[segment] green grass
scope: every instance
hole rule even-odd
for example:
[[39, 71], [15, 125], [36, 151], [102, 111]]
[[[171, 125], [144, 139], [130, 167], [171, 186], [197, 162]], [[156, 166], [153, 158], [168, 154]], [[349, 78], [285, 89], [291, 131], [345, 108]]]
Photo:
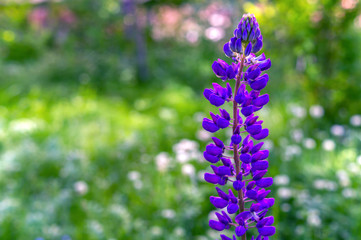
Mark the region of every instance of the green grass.
[[[207, 196], [214, 194], [213, 188], [199, 179], [198, 172], [209, 168], [207, 163], [196, 159], [189, 161], [196, 169], [194, 177], [181, 174], [184, 164], [177, 161], [173, 146], [182, 139], [190, 139], [199, 143], [196, 152], [202, 152], [205, 142], [196, 139], [196, 132], [201, 128], [196, 116], [211, 109], [198, 93], [183, 85], [168, 84], [164, 90], [132, 89], [139, 94], [133, 99], [116, 96], [99, 95], [89, 87], [74, 89], [65, 97], [57, 85], [51, 88], [34, 85], [25, 93], [16, 94], [8, 89], [3, 89], [0, 94], [2, 98], [0, 142], [1, 150], [0, 183], [1, 194], [0, 203], [0, 239], [34, 239], [39, 236], [48, 239], [61, 239], [64, 234], [79, 239], [209, 239], [214, 233], [209, 231], [207, 224], [208, 213], [213, 210]], [[288, 199], [280, 199], [277, 195], [278, 186], [274, 187], [273, 195], [278, 199], [272, 211], [284, 239], [319, 239], [323, 236], [329, 239], [339, 239], [340, 233], [332, 224], [336, 225], [351, 236], [358, 236], [357, 202], [360, 197], [357, 189], [360, 183], [355, 172], [348, 168], [350, 163], [355, 164], [357, 142], [353, 136], [348, 137], [353, 144], [338, 145], [335, 152], [326, 152], [321, 147], [322, 139], [317, 140], [317, 148], [309, 151], [288, 137], [289, 122], [296, 120], [301, 124], [304, 120], [297, 120], [287, 112], [287, 108], [275, 102], [261, 116], [271, 130], [271, 137], [274, 146], [272, 150], [270, 175], [287, 174], [290, 180], [289, 187], [294, 195]], [[344, 199], [341, 186], [337, 182], [336, 171], [344, 168], [352, 179], [350, 188], [357, 192], [355, 197]], [[167, 172], [158, 172], [154, 158], [161, 152], [167, 152], [172, 159]], [[315, 179], [328, 179], [338, 185], [335, 191], [314, 189]], [[306, 225], [310, 209], [316, 209], [322, 220], [321, 227]], [[287, 145], [299, 145], [303, 152], [287, 161], [283, 160]], [[87, 190], [82, 193], [76, 190], [75, 183], [86, 182]], [[349, 216], [353, 216], [354, 224], [345, 225], [338, 220]], [[299, 202], [298, 195], [303, 191], [308, 192], [306, 202]], [[129, 175], [133, 170], [139, 173], [139, 179], [132, 180]], [[171, 219], [161, 215], [171, 209]], [[284, 204], [288, 204], [291, 209], [285, 212]], [[294, 236], [295, 227], [300, 235]], [[15, 84], [10, 89], [17, 89]], [[282, 143], [284, 138], [288, 143]]]

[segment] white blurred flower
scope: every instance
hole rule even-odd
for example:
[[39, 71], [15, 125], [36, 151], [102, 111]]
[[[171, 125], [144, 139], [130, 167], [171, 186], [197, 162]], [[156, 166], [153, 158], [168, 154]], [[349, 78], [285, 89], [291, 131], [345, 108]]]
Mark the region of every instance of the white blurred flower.
[[167, 120], [168, 121], [173, 119], [177, 117], [177, 113], [174, 109], [168, 108], [161, 108], [159, 111], [159, 117], [164, 120]]
[[21, 152], [20, 151], [12, 150], [7, 150], [9, 151], [5, 151], [1, 156], [0, 167], [0, 171], [15, 171], [19, 169], [20, 167], [18, 160], [17, 162], [16, 159], [17, 155]]
[[202, 129], [202, 130], [197, 131], [197, 134], [196, 135], [199, 140], [204, 141], [208, 141], [210, 138], [211, 140], [212, 134], [207, 131]]
[[195, 174], [195, 169], [193, 165], [189, 164], [184, 164], [182, 167], [182, 173], [183, 175], [194, 176]]
[[282, 199], [288, 199], [292, 197], [292, 190], [290, 188], [282, 187], [278, 189], [277, 192], [278, 196]]
[[171, 161], [171, 159], [167, 152], [160, 152], [155, 158], [156, 163], [158, 171], [163, 172], [165, 172], [168, 168]]
[[205, 117], [204, 113], [200, 112], [196, 112], [193, 116], [193, 119], [198, 122], [202, 122], [204, 117]]
[[163, 217], [167, 219], [172, 219], [176, 216], [176, 212], [174, 210], [170, 209], [165, 209], [161, 211], [162, 218]]
[[55, 225], [51, 225], [47, 227], [44, 230], [45, 233], [52, 236], [58, 236], [61, 232], [61, 230], [59, 226]]
[[290, 110], [293, 115], [298, 118], [304, 118], [306, 115], [306, 110], [305, 108], [298, 105], [291, 104], [289, 107]]
[[286, 147], [286, 151], [290, 153], [292, 155], [300, 155], [302, 153], [302, 149], [297, 145], [290, 145]]
[[29, 223], [35, 223], [41, 221], [42, 221], [42, 218], [43, 220], [45, 216], [44, 216], [45, 214], [39, 212], [36, 212], [32, 213], [28, 213], [26, 216], [26, 222]]
[[218, 13], [213, 13], [209, 18], [208, 20], [211, 25], [215, 27], [228, 27], [230, 24], [231, 23], [229, 17], [225, 15]]
[[356, 191], [353, 189], [349, 188], [345, 188], [344, 190], [343, 188], [342, 195], [346, 198], [352, 198], [356, 197]]
[[316, 118], [321, 118], [324, 114], [324, 110], [322, 106], [320, 105], [314, 105], [310, 107], [309, 112], [311, 116], [311, 117]]
[[306, 190], [300, 190], [302, 191], [297, 191], [297, 193], [295, 193], [295, 196], [297, 200], [300, 203], [298, 204], [303, 204], [309, 201], [310, 197], [310, 195], [308, 191]]
[[350, 119], [350, 124], [353, 126], [358, 127], [356, 126], [361, 126], [361, 115], [357, 114], [358, 115], [353, 115]]
[[316, 143], [314, 139], [310, 138], [306, 138], [305, 140], [304, 138], [303, 144], [305, 148], [310, 149], [314, 149], [316, 147]]
[[350, 180], [348, 175], [346, 171], [344, 170], [338, 170], [336, 174], [340, 183], [340, 184], [342, 187], [346, 187], [350, 185]]
[[136, 181], [133, 182], [134, 188], [139, 190], [143, 188], [143, 182], [140, 180]]
[[141, 180], [141, 174], [137, 171], [132, 171], [128, 172], [128, 176], [127, 174], [129, 180], [132, 181], [135, 189], [139, 189], [138, 190], [143, 188], [143, 182]]
[[264, 149], [272, 150], [274, 146], [274, 144], [272, 140], [268, 139], [264, 141], [264, 146], [263, 144]]
[[182, 139], [181, 141], [173, 146], [173, 150], [176, 152], [185, 151], [192, 151], [198, 148], [198, 143], [194, 141], [186, 139]]
[[162, 228], [158, 226], [153, 226], [150, 230], [151, 234], [155, 236], [160, 236], [163, 232]]
[[268, 106], [264, 106], [262, 109], [262, 113], [261, 111], [260, 115], [262, 118], [267, 118], [270, 114], [271, 111], [270, 110]]
[[313, 184], [316, 189], [323, 190], [335, 191], [337, 188], [337, 184], [335, 182], [323, 179], [316, 179]]
[[1, 200], [0, 201], [0, 211], [3, 216], [3, 214], [4, 211], [12, 211], [14, 209], [19, 207], [20, 203], [19, 204], [19, 199], [7, 197], [8, 196], [3, 196], [5, 197]]
[[128, 172], [128, 176], [127, 174], [129, 180], [134, 181], [136, 181], [140, 179], [141, 175], [138, 171], [132, 171]]
[[210, 27], [205, 30], [205, 34], [206, 38], [210, 39], [210, 40], [215, 42], [220, 40], [221, 39], [225, 36], [225, 30], [219, 27]]
[[324, 150], [329, 151], [333, 151], [335, 149], [336, 145], [334, 141], [330, 139], [327, 139], [323, 141], [322, 146]]
[[189, 162], [187, 161], [191, 160], [190, 155], [188, 153], [184, 152], [180, 152], [176, 155], [177, 161], [178, 161], [182, 163]]
[[78, 181], [74, 183], [74, 188], [77, 193], [81, 195], [83, 195], [87, 193], [88, 191], [88, 186], [86, 182], [84, 181]]
[[303, 131], [300, 129], [294, 129], [291, 133], [291, 135], [295, 142], [300, 142], [302, 140], [303, 136]]
[[103, 227], [98, 221], [92, 220], [88, 223], [89, 225], [89, 229], [90, 229], [98, 234], [101, 234], [103, 231]]
[[360, 174], [360, 169], [358, 165], [356, 163], [352, 162], [350, 163], [349, 163], [347, 167], [349, 171], [355, 174]]
[[206, 181], [204, 179], [204, 174], [208, 171], [203, 170], [201, 172], [200, 170], [197, 174], [198, 180], [202, 181]]
[[211, 220], [217, 220], [216, 212], [218, 211], [211, 211], [208, 215], [208, 219]]
[[281, 210], [284, 212], [289, 212], [291, 209], [291, 205], [287, 203], [283, 203], [282, 205], [281, 203]]
[[9, 125], [9, 129], [14, 132], [23, 133], [29, 133], [35, 130], [39, 127], [39, 123], [37, 121], [30, 119], [18, 119], [11, 121]]
[[183, 163], [185, 163], [191, 160], [192, 159], [196, 159], [199, 157], [198, 144], [197, 142], [186, 139], [183, 139], [178, 143], [173, 146], [173, 150], [176, 154], [176, 158], [178, 162]]
[[118, 215], [116, 216], [123, 217], [125, 219], [129, 219], [130, 217], [130, 212], [129, 214], [128, 210], [125, 206], [118, 204], [113, 204], [111, 205], [110, 205], [109, 209], [111, 214]]
[[207, 230], [207, 234], [208, 238], [206, 238], [207, 240], [210, 239], [218, 239], [219, 237], [219, 232], [212, 229], [208, 229], [210, 230]]
[[308, 216], [307, 219], [307, 223], [311, 226], [319, 227], [322, 223], [321, 219], [319, 215], [319, 212], [316, 210], [309, 210]]
[[301, 154], [302, 153], [302, 149], [297, 145], [290, 145], [286, 146], [286, 147], [284, 152], [285, 156], [283, 160], [288, 161], [290, 161], [292, 158], [293, 157]]
[[298, 225], [295, 230], [296, 234], [299, 235], [303, 235], [305, 231], [303, 226], [302, 225]]
[[192, 44], [197, 43], [199, 39], [200, 33], [202, 30], [202, 28], [195, 20], [191, 19], [188, 18], [182, 22], [180, 30], [180, 34], [185, 37], [186, 41], [187, 41]]
[[198, 42], [199, 37], [199, 33], [198, 30], [189, 30], [185, 33], [185, 37], [187, 41], [194, 44], [194, 43]]
[[333, 135], [336, 136], [343, 136], [345, 133], [345, 128], [341, 125], [334, 125], [330, 128], [332, 129], [330, 130]]
[[181, 227], [176, 227], [174, 230], [174, 234], [179, 237], [184, 237], [185, 233], [185, 229]]
[[277, 185], [288, 185], [289, 183], [289, 177], [286, 175], [278, 175], [274, 177], [274, 183]]

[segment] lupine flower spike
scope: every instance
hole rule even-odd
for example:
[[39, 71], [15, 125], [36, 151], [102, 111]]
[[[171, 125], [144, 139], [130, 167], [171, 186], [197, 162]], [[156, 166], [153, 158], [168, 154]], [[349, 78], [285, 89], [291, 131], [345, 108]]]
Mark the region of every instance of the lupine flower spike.
[[[231, 126], [233, 134], [228, 145], [216, 137], [212, 137], [213, 143], [208, 144], [204, 153], [204, 158], [211, 163], [212, 172], [204, 175], [206, 181], [213, 184], [222, 186], [223, 190], [216, 186], [216, 195], [210, 197], [210, 203], [222, 211], [216, 213], [217, 220], [209, 220], [209, 225], [213, 230], [222, 231], [230, 228], [234, 233], [231, 237], [221, 234], [221, 240], [227, 240], [246, 239], [246, 234], [252, 227], [258, 231], [248, 232], [252, 240], [268, 240], [270, 236], [275, 234], [274, 220], [273, 216], [267, 216], [268, 209], [274, 204], [274, 198], [266, 198], [270, 191], [266, 189], [273, 184], [273, 179], [266, 176], [269, 163], [267, 159], [270, 151], [262, 149], [264, 142], [255, 142], [265, 139], [269, 134], [269, 129], [261, 127], [263, 122], [255, 113], [260, 110], [269, 102], [269, 94], [260, 94], [269, 81], [268, 75], [263, 72], [271, 68], [271, 61], [263, 54], [255, 56], [263, 47], [263, 40], [258, 23], [253, 14], [244, 14], [240, 22], [234, 32], [234, 36], [224, 46], [225, 55], [233, 60], [231, 65], [220, 59], [212, 63], [212, 68], [216, 76], [224, 82], [229, 80], [224, 87], [217, 83], [213, 83], [213, 88], [205, 89], [204, 96], [211, 104], [217, 107], [223, 107], [219, 109], [219, 114], [210, 112], [210, 117], [203, 119], [202, 127], [212, 133]], [[232, 115], [222, 106], [227, 103], [233, 103]], [[235, 81], [233, 90], [229, 83]]]

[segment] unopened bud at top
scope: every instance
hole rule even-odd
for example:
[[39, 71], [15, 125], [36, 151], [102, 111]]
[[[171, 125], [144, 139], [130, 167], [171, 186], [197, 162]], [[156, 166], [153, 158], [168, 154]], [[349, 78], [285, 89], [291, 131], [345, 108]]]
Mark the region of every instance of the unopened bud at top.
[[246, 43], [250, 42], [254, 43], [255, 41], [261, 34], [259, 27], [259, 25], [254, 15], [249, 13], [245, 14], [244, 14], [239, 24], [238, 23], [238, 28], [234, 31], [234, 35], [237, 39], [241, 38], [243, 43], [244, 42]]
[[[244, 14], [238, 26], [234, 31], [234, 36], [230, 40], [224, 47], [225, 52], [227, 56], [232, 58], [240, 54], [245, 53], [247, 56], [250, 52], [255, 53], [261, 50], [263, 44], [263, 40], [259, 26], [258, 22], [253, 14], [248, 13]], [[248, 48], [252, 47], [251, 50]]]

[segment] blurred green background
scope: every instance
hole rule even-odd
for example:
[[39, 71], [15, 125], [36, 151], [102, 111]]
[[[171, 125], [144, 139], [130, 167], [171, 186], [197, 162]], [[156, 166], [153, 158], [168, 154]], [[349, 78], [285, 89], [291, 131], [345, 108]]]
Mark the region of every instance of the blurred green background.
[[[265, 41], [263, 51], [272, 61], [273, 66], [268, 72], [271, 79], [266, 89], [272, 98], [267, 108], [262, 111], [261, 116], [271, 133], [265, 145], [271, 150], [269, 175], [275, 177], [272, 195], [277, 199], [272, 211], [278, 231], [274, 239], [286, 240], [335, 239], [361, 240], [361, 13], [359, 0], [263, 0], [259, 1], [103, 0], [1, 0], [0, 8], [0, 240], [91, 240], [140, 239], [205, 240], [219, 238], [219, 233], [209, 230], [208, 219], [213, 217], [215, 210], [208, 200], [209, 196], [216, 194], [213, 186], [203, 181], [203, 173], [210, 165], [202, 159], [202, 152], [211, 136], [201, 128], [201, 119], [215, 109], [202, 97], [203, 89], [218, 80], [214, 75], [210, 66], [218, 58], [226, 59], [221, 47], [231, 36], [244, 11], [254, 13], [259, 21]], [[216, 135], [225, 140], [230, 133]]]

